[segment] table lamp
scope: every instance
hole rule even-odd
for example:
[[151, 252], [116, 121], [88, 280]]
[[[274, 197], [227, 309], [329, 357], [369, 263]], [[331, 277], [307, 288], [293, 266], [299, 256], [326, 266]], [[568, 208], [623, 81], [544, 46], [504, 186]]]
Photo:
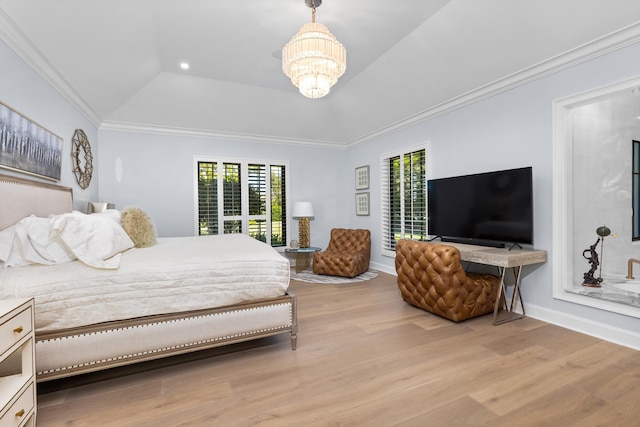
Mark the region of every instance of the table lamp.
[[103, 213], [105, 210], [110, 209], [115, 209], [115, 204], [111, 203], [99, 202], [88, 202], [87, 210], [87, 214], [96, 213]]
[[310, 218], [314, 217], [313, 208], [311, 202], [295, 202], [292, 213], [292, 218], [299, 218], [299, 240], [300, 248], [310, 248]]

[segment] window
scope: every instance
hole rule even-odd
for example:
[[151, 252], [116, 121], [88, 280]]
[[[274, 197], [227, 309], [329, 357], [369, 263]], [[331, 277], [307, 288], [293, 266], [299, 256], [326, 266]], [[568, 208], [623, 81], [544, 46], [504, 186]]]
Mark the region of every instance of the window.
[[633, 159], [632, 174], [632, 240], [640, 240], [640, 141], [632, 140], [633, 147], [632, 150]]
[[426, 150], [424, 148], [411, 151], [398, 153], [381, 157], [381, 184], [382, 216], [381, 220], [382, 232], [382, 255], [395, 256], [395, 245], [398, 240], [403, 239], [425, 240], [427, 236], [426, 183]]
[[197, 159], [196, 208], [197, 215], [196, 226], [198, 235], [208, 235], [236, 233], [245, 233], [272, 246], [285, 246], [287, 241], [286, 210], [287, 197], [286, 176], [287, 166], [283, 164], [247, 161], [233, 161]]

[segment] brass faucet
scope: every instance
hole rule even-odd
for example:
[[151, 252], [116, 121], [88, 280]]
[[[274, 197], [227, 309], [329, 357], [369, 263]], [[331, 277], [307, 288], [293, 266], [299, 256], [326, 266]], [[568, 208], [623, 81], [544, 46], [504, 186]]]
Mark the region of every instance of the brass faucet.
[[633, 263], [636, 263], [640, 264], [640, 260], [631, 258], [628, 261], [628, 273], [626, 277], [628, 279], [635, 279], [633, 275]]

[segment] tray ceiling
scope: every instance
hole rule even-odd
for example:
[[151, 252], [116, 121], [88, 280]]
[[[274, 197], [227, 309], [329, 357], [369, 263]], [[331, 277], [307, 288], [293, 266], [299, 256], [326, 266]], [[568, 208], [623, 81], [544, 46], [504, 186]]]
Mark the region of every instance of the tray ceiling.
[[[312, 17], [303, 0], [273, 0], [253, 3], [235, 0], [125, 0], [0, 0], [0, 37], [99, 127], [115, 129], [137, 129], [341, 147], [350, 146], [413, 122], [639, 40], [640, 2], [634, 0], [438, 0], [368, 1], [326, 0], [317, 10], [317, 22], [323, 23], [347, 47], [347, 71], [328, 96], [315, 100], [304, 98], [281, 72], [280, 49]], [[191, 69], [184, 71], [178, 65], [188, 61]]]

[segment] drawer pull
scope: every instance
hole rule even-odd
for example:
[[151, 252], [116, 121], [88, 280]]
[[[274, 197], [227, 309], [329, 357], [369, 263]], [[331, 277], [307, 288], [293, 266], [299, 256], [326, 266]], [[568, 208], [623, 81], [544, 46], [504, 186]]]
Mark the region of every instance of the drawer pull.
[[13, 330], [13, 332], [19, 334], [23, 332], [23, 327], [21, 326], [19, 326]]
[[22, 409], [16, 413], [15, 416], [17, 417], [21, 417], [25, 414], [25, 410], [23, 409]]

